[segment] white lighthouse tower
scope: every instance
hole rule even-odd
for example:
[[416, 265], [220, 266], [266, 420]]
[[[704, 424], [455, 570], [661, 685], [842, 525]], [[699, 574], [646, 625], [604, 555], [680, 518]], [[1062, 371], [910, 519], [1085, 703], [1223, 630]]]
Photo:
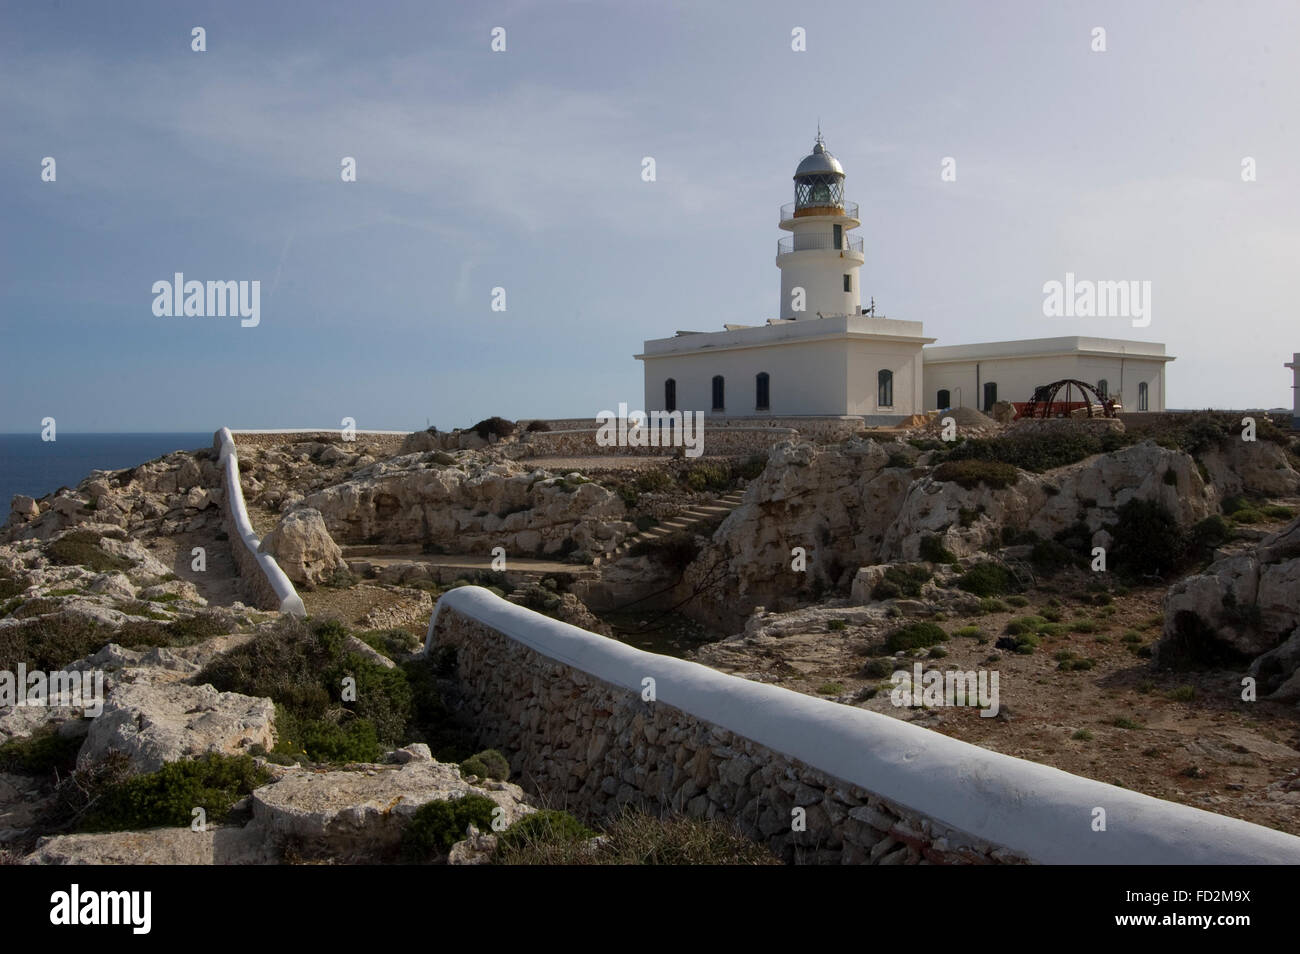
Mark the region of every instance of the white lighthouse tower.
[[795, 201], [782, 207], [779, 227], [794, 234], [779, 241], [776, 263], [781, 270], [781, 319], [803, 319], [861, 314], [859, 271], [865, 260], [862, 238], [851, 238], [848, 232], [860, 226], [857, 203], [845, 201], [843, 195], [844, 171], [838, 160], [826, 150], [819, 130], [813, 151], [800, 162], [794, 175]]

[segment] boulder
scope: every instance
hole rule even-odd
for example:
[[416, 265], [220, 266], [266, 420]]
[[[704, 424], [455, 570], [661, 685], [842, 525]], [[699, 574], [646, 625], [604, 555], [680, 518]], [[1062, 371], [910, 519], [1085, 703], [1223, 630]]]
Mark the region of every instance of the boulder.
[[363, 770], [290, 773], [278, 781], [255, 791], [251, 797], [254, 821], [273, 842], [290, 841], [306, 850], [342, 860], [374, 858], [396, 847], [407, 823], [419, 807], [433, 800], [450, 800], [469, 794], [485, 795], [502, 808], [506, 826], [532, 811], [519, 787], [505, 782], [483, 782], [472, 785], [464, 780], [456, 766], [433, 761], [415, 760], [399, 767], [374, 766]]
[[15, 494], [11, 501], [11, 514], [25, 521], [39, 516], [40, 510], [34, 498], [21, 494]]
[[274, 705], [270, 699], [220, 692], [209, 685], [195, 687], [173, 682], [136, 681], [119, 683], [109, 692], [102, 714], [94, 720], [78, 756], [78, 765], [84, 767], [100, 761], [112, 750], [126, 754], [131, 771], [138, 773], [154, 772], [166, 762], [199, 756], [208, 752], [243, 755], [254, 744], [270, 749], [274, 744]]
[[263, 539], [260, 549], [274, 558], [288, 577], [296, 583], [317, 584], [326, 580], [337, 570], [347, 568], [341, 550], [330, 535], [320, 512], [310, 507], [286, 513], [274, 529]]

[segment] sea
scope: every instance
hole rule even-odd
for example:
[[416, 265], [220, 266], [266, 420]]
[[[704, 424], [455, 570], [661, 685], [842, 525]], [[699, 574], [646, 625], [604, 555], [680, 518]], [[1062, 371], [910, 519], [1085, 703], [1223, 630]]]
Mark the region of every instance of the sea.
[[57, 432], [55, 441], [43, 441], [39, 432], [18, 434], [0, 434], [0, 523], [7, 519], [9, 504], [14, 494], [24, 494], [38, 499], [65, 486], [74, 487], [92, 471], [129, 468], [178, 450], [195, 450], [212, 446], [213, 432], [185, 433], [156, 433], [74, 434]]

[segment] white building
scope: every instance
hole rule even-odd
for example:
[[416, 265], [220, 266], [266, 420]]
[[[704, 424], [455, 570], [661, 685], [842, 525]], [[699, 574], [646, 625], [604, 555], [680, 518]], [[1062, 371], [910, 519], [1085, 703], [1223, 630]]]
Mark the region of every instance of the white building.
[[862, 309], [859, 271], [865, 260], [862, 238], [849, 234], [860, 225], [857, 203], [844, 200], [844, 171], [839, 161], [826, 150], [819, 134], [814, 150], [801, 161], [795, 173], [795, 201], [781, 208], [779, 227], [793, 234], [779, 241], [775, 262], [781, 273], [780, 317], [759, 325], [728, 325], [718, 332], [677, 331], [675, 337], [647, 340], [637, 359], [644, 362], [645, 410], [694, 411], [729, 417], [856, 416], [875, 426], [893, 424], [922, 411], [964, 406], [985, 410], [996, 400], [1029, 401], [1036, 387], [1066, 378], [1080, 379], [1121, 400], [1127, 410], [1165, 410], [1165, 364], [1172, 359], [1161, 344], [1079, 336], [930, 348], [935, 339], [925, 337], [921, 323], [887, 318]]

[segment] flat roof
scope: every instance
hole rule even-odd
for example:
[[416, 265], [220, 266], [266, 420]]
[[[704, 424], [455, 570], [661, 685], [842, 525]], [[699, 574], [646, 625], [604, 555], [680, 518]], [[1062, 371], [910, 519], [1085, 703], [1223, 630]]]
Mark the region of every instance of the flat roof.
[[1172, 361], [1175, 357], [1165, 354], [1164, 343], [1080, 336], [1064, 336], [1051, 338], [1027, 339], [948, 346], [927, 347], [923, 349], [923, 361], [933, 363], [998, 358], [1040, 357], [1049, 355], [1084, 354], [1099, 356], [1127, 356]]
[[769, 325], [731, 328], [722, 331], [690, 333], [669, 338], [645, 340], [643, 353], [634, 356], [639, 360], [704, 351], [725, 350], [836, 339], [871, 339], [908, 342], [925, 345], [937, 339], [924, 337], [922, 322], [863, 316], [848, 315], [780, 321]]

